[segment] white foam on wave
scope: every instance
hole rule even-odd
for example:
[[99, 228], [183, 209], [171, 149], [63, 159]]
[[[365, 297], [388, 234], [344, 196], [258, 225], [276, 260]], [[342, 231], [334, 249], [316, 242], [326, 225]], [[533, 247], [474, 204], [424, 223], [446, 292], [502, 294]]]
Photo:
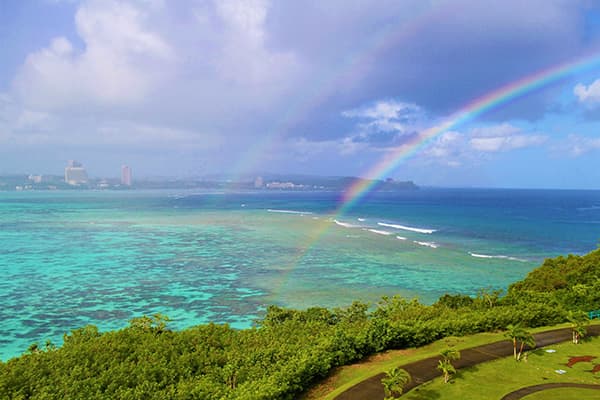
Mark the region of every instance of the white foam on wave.
[[309, 215], [314, 213], [310, 212], [304, 211], [291, 210], [281, 209], [269, 209], [267, 210], [268, 212], [277, 213], [297, 214], [300, 214], [305, 215], [309, 214]]
[[436, 249], [436, 248], [440, 247], [435, 243], [431, 242], [413, 241], [413, 243], [423, 246], [424, 246]]
[[408, 239], [405, 237], [400, 236], [396, 236], [397, 239], [405, 241], [406, 240]]
[[378, 222], [378, 225], [391, 228], [409, 231], [426, 234], [431, 234], [437, 231], [438, 230], [433, 229], [429, 229], [419, 228], [401, 225], [395, 224], [390, 224], [386, 223]]
[[341, 222], [336, 219], [334, 219], [333, 222], [338, 225], [347, 228], [358, 228], [361, 226], [352, 224], [349, 223]]
[[363, 222], [365, 221], [365, 218], [357, 218], [358, 221]]
[[381, 230], [373, 229], [368, 229], [368, 231], [376, 234], [383, 235], [387, 236], [392, 234], [392, 232], [385, 231]]
[[503, 255], [491, 255], [481, 254], [469, 252], [469, 253], [472, 257], [490, 259], [504, 259], [513, 261], [526, 262], [526, 260], [514, 257]]

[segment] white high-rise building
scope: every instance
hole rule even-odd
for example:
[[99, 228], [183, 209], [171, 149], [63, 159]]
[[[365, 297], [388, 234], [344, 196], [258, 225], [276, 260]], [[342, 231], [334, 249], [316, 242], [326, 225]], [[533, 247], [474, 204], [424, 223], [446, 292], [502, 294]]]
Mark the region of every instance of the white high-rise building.
[[132, 184], [132, 171], [130, 167], [126, 165], [122, 165], [121, 170], [121, 184], [127, 186], [131, 186]]
[[71, 185], [75, 185], [84, 184], [88, 182], [88, 178], [86, 170], [80, 162], [74, 160], [70, 160], [68, 165], [65, 169], [65, 182]]

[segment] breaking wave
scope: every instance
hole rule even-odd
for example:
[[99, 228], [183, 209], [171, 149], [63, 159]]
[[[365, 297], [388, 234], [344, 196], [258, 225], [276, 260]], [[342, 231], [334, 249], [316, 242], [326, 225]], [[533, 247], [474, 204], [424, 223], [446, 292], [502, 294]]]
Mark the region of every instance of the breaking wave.
[[419, 228], [401, 225], [395, 224], [391, 224], [380, 222], [378, 222], [378, 225], [386, 227], [388, 227], [396, 229], [409, 231], [426, 234], [431, 234], [437, 231], [438, 230], [433, 229], [429, 229]]
[[438, 249], [439, 245], [435, 243], [431, 242], [413, 241], [413, 243], [423, 246], [424, 246], [436, 249], [437, 247]]
[[472, 257], [490, 259], [503, 259], [522, 262], [526, 262], [526, 260], [515, 257], [508, 256], [504, 255], [492, 255], [480, 254], [469, 252], [469, 253]]
[[303, 214], [307, 215], [309, 214], [313, 214], [312, 212], [302, 211], [293, 210], [279, 209], [267, 209], [268, 212], [274, 213], [278, 213], [297, 214]]
[[361, 226], [357, 225], [343, 222], [341, 222], [336, 219], [334, 219], [333, 222], [338, 225], [347, 228], [358, 228]]
[[392, 234], [392, 232], [385, 231], [381, 230], [373, 229], [367, 229], [368, 231], [376, 234], [388, 236]]

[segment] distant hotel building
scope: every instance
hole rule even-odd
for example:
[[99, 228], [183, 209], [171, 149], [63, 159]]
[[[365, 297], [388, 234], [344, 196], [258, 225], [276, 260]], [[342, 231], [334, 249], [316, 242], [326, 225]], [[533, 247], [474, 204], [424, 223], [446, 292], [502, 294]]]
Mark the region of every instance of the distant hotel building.
[[85, 169], [80, 162], [74, 160], [70, 160], [68, 165], [65, 169], [65, 181], [67, 184], [74, 185], [84, 184], [88, 182], [88, 178], [87, 173]]
[[34, 183], [38, 183], [37, 184], [41, 183], [43, 179], [42, 175], [34, 175], [32, 174], [28, 176], [28, 179]]
[[123, 165], [121, 169], [121, 184], [127, 186], [131, 186], [132, 184], [132, 171], [130, 167], [126, 165]]

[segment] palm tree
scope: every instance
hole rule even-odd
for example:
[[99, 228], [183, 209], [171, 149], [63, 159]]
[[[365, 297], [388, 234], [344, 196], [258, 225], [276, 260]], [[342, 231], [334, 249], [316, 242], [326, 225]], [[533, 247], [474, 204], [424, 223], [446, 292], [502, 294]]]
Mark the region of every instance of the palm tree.
[[585, 336], [587, 332], [586, 327], [589, 323], [589, 319], [586, 313], [580, 312], [575, 312], [569, 311], [567, 318], [571, 324], [572, 332], [572, 340], [574, 344], [578, 344], [581, 338]]
[[386, 372], [386, 377], [381, 380], [382, 384], [383, 384], [386, 397], [385, 399], [394, 399], [398, 396], [402, 394], [404, 387], [411, 379], [410, 374], [405, 370], [401, 368], [397, 367], [391, 370]]
[[535, 340], [533, 336], [530, 332], [523, 330], [521, 337], [519, 339], [521, 342], [520, 348], [519, 352], [517, 356], [517, 361], [520, 361], [524, 346], [526, 345], [532, 348], [535, 346]]
[[508, 338], [512, 341], [513, 345], [513, 349], [514, 359], [518, 361], [517, 354], [517, 343], [520, 338], [524, 336], [525, 331], [519, 324], [513, 325], [511, 324], [507, 326], [507, 331], [504, 336]]
[[441, 351], [440, 354], [441, 358], [438, 363], [438, 367], [437, 368], [441, 371], [443, 375], [444, 383], [448, 383], [450, 379], [450, 376], [456, 373], [456, 368], [452, 365], [451, 361], [460, 359], [460, 353], [457, 349], [448, 348]]
[[443, 360], [451, 361], [452, 360], [456, 360], [460, 359], [460, 353], [458, 350], [451, 348], [446, 348], [440, 352], [440, 356], [441, 356]]
[[456, 370], [449, 360], [439, 360], [437, 368], [442, 372], [443, 376], [444, 383], [448, 383], [450, 380], [451, 375], [455, 374]]

